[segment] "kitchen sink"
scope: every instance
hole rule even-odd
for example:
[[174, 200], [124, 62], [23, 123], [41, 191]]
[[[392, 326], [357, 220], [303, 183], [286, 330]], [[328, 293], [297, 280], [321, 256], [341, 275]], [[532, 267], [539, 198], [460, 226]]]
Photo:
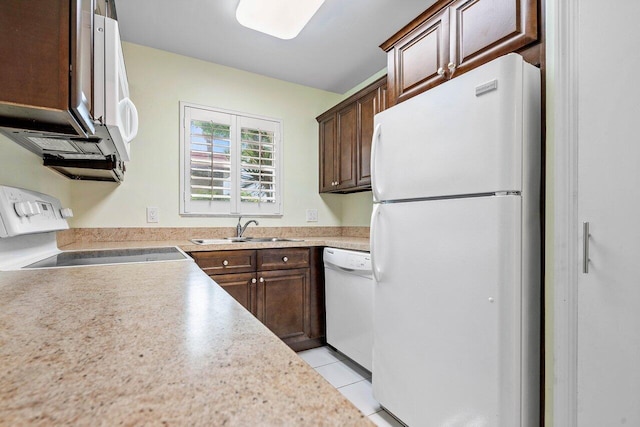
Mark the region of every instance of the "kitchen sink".
[[233, 238], [232, 237], [233, 241], [244, 242], [300, 242], [304, 240], [300, 239], [285, 238], [277, 237], [244, 237], [242, 238]]
[[190, 241], [193, 243], [200, 245], [221, 244], [225, 244], [229, 243], [229, 241], [225, 239], [191, 239]]
[[275, 237], [244, 237], [240, 238], [236, 237], [228, 237], [230, 238], [218, 239], [191, 239], [191, 242], [201, 245], [218, 244], [225, 244], [231, 242], [243, 243], [244, 242], [300, 242], [304, 240], [300, 239], [287, 238]]

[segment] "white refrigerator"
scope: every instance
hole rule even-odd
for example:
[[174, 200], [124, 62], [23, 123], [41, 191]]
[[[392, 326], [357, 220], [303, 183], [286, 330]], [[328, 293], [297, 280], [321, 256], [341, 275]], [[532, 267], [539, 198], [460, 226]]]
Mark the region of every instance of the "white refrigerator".
[[374, 301], [374, 343], [372, 376], [374, 395], [383, 407], [409, 426], [484, 427], [538, 426], [539, 415], [541, 291], [540, 241], [541, 237], [540, 194], [541, 181], [540, 104], [540, 71], [516, 54], [508, 54], [376, 115], [372, 151], [372, 187], [374, 202], [371, 224], [371, 250], [375, 284]]

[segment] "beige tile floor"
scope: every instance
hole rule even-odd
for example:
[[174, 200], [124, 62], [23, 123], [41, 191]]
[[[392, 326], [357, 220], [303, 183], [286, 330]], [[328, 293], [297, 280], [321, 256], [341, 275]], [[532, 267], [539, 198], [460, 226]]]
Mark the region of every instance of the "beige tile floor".
[[372, 393], [371, 374], [367, 371], [340, 353], [333, 350], [326, 346], [300, 352], [297, 354], [354, 404], [359, 410], [370, 418], [376, 425], [381, 426], [401, 427], [402, 425], [383, 409], [374, 398]]

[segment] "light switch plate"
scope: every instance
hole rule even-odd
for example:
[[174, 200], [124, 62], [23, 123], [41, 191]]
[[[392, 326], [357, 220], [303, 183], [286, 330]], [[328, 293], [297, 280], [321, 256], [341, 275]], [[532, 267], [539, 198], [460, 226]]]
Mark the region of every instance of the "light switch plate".
[[306, 221], [309, 222], [317, 222], [318, 220], [318, 213], [317, 209], [307, 209], [306, 212]]
[[157, 207], [147, 207], [146, 209], [147, 219], [147, 223], [158, 223], [159, 221], [159, 208]]

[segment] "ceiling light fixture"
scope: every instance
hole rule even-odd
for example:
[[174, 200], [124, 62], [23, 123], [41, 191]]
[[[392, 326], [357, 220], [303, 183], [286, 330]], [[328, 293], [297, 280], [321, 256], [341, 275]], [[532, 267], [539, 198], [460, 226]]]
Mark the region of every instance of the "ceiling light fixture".
[[296, 37], [324, 2], [326, 0], [240, 0], [236, 12], [236, 18], [241, 25], [285, 40]]

